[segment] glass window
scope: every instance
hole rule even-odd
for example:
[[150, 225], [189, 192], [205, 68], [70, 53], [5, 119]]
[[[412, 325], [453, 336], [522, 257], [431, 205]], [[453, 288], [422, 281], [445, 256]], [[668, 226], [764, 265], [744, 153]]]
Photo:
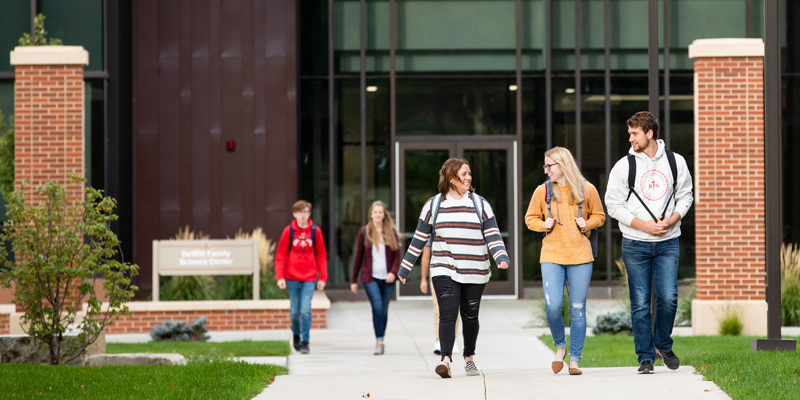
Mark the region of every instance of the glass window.
[[103, 39], [104, 35], [103, 18], [103, 0], [37, 0], [37, 11], [46, 15], [45, 26], [49, 37], [62, 39], [64, 45], [81, 45], [89, 52], [90, 60], [89, 64], [84, 70], [89, 71], [104, 71]]
[[105, 101], [104, 97], [105, 83], [103, 79], [86, 79], [85, 84], [85, 122], [84, 126], [85, 134], [85, 173], [88, 185], [100, 190], [104, 189], [104, 158], [105, 154], [104, 150], [105, 136]]
[[516, 94], [510, 88], [515, 82], [513, 78], [496, 78], [476, 79], [444, 77], [435, 79], [396, 79], [397, 97], [397, 135], [515, 135]]
[[303, 6], [299, 8], [299, 38], [300, 44], [299, 49], [301, 75], [327, 75], [328, 71], [328, 17], [327, 0], [303, 1]]
[[[31, 8], [30, 4], [30, 0], [3, 0], [2, 5], [2, 12], [0, 12], [0, 52], [3, 56], [0, 62], [0, 72], [14, 72], [14, 67], [10, 65], [10, 61], [8, 55], [18, 44], [18, 40], [25, 32], [30, 33], [30, 12]], [[10, 114], [4, 107], [4, 115]]]

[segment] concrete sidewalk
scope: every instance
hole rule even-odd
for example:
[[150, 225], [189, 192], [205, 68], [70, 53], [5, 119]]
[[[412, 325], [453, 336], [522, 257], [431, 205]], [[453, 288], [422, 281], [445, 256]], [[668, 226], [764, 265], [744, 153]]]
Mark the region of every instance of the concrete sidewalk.
[[[427, 301], [393, 302], [390, 307], [385, 356], [371, 355], [375, 345], [369, 302], [334, 303], [328, 313], [328, 330], [312, 330], [310, 340], [311, 355], [293, 353], [289, 358], [290, 375], [278, 377], [257, 399], [353, 399], [362, 398], [387, 399], [440, 399], [444, 398], [475, 399], [553, 399], [558, 398], [613, 399], [730, 399], [713, 382], [706, 382], [688, 366], [672, 371], [658, 366], [653, 376], [638, 376], [634, 367], [616, 368], [583, 368], [583, 376], [568, 376], [566, 369], [556, 376], [549, 368], [555, 354], [537, 337], [550, 331], [546, 328], [525, 328], [531, 324], [536, 301], [484, 300], [480, 316], [481, 328], [475, 361], [483, 376], [465, 377], [462, 357], [454, 356], [453, 379], [442, 379], [432, 371], [440, 358], [432, 353], [434, 339], [431, 303]], [[618, 307], [618, 302], [591, 302], [587, 306], [588, 321], [594, 322], [594, 315], [604, 313]], [[254, 333], [252, 339], [291, 339], [290, 331], [275, 331], [270, 333]], [[219, 334], [214, 334], [212, 340], [220, 340]]]

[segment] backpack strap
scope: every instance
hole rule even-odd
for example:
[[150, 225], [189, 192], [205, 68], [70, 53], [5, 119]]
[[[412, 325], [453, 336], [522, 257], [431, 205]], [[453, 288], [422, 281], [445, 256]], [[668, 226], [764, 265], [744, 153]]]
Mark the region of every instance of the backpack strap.
[[289, 225], [289, 237], [290, 241], [289, 246], [289, 251], [290, 253], [293, 246], [294, 234], [293, 223]]
[[637, 169], [635, 157], [631, 154], [628, 154], [627, 156], [629, 167], [628, 180], [629, 194], [625, 201], [628, 201], [630, 197], [631, 193], [634, 193], [635, 184], [635, 180]]
[[430, 223], [432, 227], [431, 233], [431, 237], [433, 237], [435, 232], [435, 225], [436, 219], [438, 215], [438, 210], [440, 205], [442, 201], [443, 194], [439, 193], [432, 198], [431, 207], [431, 216]]
[[552, 218], [551, 206], [551, 202], [554, 196], [552, 190], [552, 183], [549, 179], [545, 183], [546, 188], [545, 201], [546, 202], [549, 216], [549, 218]]
[[470, 195], [481, 225], [481, 231], [485, 241], [486, 240], [485, 235], [484, 229], [483, 208], [483, 200], [484, 200], [481, 196], [474, 193], [470, 193]]
[[673, 179], [673, 192], [670, 197], [666, 201], [664, 210], [661, 215], [666, 218], [667, 209], [669, 205], [670, 199], [674, 199], [677, 204], [677, 199], [675, 198], [677, 186], [677, 165], [675, 157], [674, 152], [669, 150], [665, 150], [667, 158], [669, 164]]

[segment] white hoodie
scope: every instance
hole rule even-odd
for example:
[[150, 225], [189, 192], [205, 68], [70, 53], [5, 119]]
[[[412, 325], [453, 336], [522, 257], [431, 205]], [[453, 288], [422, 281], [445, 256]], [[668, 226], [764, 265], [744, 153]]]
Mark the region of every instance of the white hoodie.
[[[644, 152], [638, 153], [631, 148], [628, 153], [634, 155], [636, 162], [635, 190], [653, 214], [658, 217], [665, 207], [665, 202], [670, 199], [666, 214], [667, 218], [677, 211], [683, 219], [693, 203], [692, 179], [685, 160], [681, 155], [675, 153], [677, 168], [677, 183], [674, 200], [671, 196], [673, 191], [673, 177], [665, 151], [664, 141], [658, 139], [658, 152], [652, 160]], [[611, 172], [605, 195], [605, 200], [609, 215], [620, 222], [620, 229], [625, 238], [648, 242], [664, 241], [680, 236], [680, 222], [676, 223], [665, 235], [653, 236], [631, 227], [634, 216], [645, 222], [653, 219], [635, 195], [631, 194], [629, 199], [628, 177], [629, 169], [628, 157], [624, 157], [616, 163]]]

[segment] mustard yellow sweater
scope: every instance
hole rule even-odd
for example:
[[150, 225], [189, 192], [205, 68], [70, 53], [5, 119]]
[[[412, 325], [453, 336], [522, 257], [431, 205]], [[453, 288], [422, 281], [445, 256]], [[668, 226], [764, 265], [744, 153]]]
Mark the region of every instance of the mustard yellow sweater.
[[[554, 184], [552, 189], [560, 191], [562, 201], [557, 203], [554, 197], [551, 202], [551, 211], [556, 223], [544, 239], [539, 263], [547, 262], [564, 265], [573, 265], [593, 262], [591, 246], [588, 237], [592, 229], [602, 226], [605, 221], [605, 216], [598, 192], [594, 186], [587, 181], [585, 185], [586, 199], [583, 204], [583, 217], [586, 221], [586, 227], [582, 232], [575, 221], [579, 209], [578, 204], [567, 204], [570, 187]], [[525, 218], [526, 224], [532, 231], [545, 232], [544, 222], [549, 216], [545, 200], [546, 184], [541, 184], [533, 193]]]

